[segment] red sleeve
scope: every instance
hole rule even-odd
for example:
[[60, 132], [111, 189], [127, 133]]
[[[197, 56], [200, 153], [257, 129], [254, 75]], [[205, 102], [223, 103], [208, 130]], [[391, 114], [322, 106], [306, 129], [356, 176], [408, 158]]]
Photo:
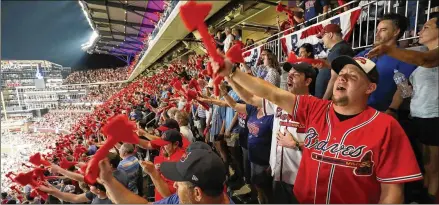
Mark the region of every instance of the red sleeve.
[[383, 143], [380, 152], [380, 156], [378, 156], [379, 161], [376, 166], [377, 180], [383, 183], [403, 183], [422, 179], [422, 175], [419, 168], [417, 161], [410, 143], [404, 131], [397, 121], [390, 117], [390, 123]]
[[309, 121], [310, 121], [316, 117], [318, 117], [318, 113], [324, 111], [328, 108], [330, 101], [326, 100], [322, 100], [312, 96], [308, 95], [297, 95], [296, 98], [295, 104], [294, 104], [292, 116], [293, 120], [299, 122], [304, 123], [307, 125]]

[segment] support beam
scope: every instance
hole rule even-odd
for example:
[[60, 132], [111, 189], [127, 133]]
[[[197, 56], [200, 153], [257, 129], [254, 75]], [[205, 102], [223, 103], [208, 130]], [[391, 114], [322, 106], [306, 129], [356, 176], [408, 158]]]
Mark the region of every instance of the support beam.
[[137, 34], [127, 33], [119, 32], [111, 31], [113, 32], [107, 31], [99, 31], [99, 35], [100, 34], [103, 36], [111, 36], [112, 38], [112, 35], [117, 35], [131, 37], [137, 37]]
[[165, 10], [161, 10], [155, 9], [142, 7], [130, 5], [109, 1], [106, 3], [106, 1], [98, 0], [93, 0], [95, 1], [90, 0], [86, 0], [87, 3], [90, 4], [100, 5], [104, 6], [107, 5], [109, 7], [119, 8], [127, 10], [130, 9], [136, 11], [152, 13], [156, 12], [163, 13], [164, 11]]
[[112, 55], [126, 63], [128, 66], [129, 62], [128, 60], [123, 58], [118, 55], [110, 54], [111, 55]]
[[154, 25], [144, 24], [143, 23], [127, 22], [119, 20], [106, 19], [100, 18], [92, 18], [92, 21], [100, 23], [108, 23], [108, 22], [112, 24], [118, 24], [128, 26], [137, 27], [154, 28]]
[[104, 49], [99, 49], [100, 51], [104, 51], [110, 53], [115, 53], [125, 55], [127, 56], [131, 54], [131, 53], [124, 52], [112, 50]]
[[102, 38], [101, 37], [100, 41], [104, 41], [105, 43], [105, 41], [109, 42], [113, 41], [114, 42], [123, 42], [131, 44], [134, 44], [143, 45], [143, 42], [137, 41], [121, 40], [121, 39], [105, 38], [106, 37]]
[[106, 10], [105, 9], [91, 8], [90, 7], [90, 11], [93, 13], [106, 13]]
[[131, 53], [127, 53], [118, 51], [109, 51], [109, 53], [113, 53], [120, 54], [128, 56], [132, 54]]
[[117, 45], [115, 46], [111, 45], [107, 45], [100, 43], [95, 44], [100, 47], [106, 47], [104, 46], [117, 48], [131, 50], [135, 51], [139, 51], [138, 52], [142, 50], [140, 48], [136, 48], [128, 47], [124, 45]]
[[111, 53], [105, 50], [95, 50], [94, 53], [103, 54], [112, 55], [116, 56], [114, 55], [125, 56], [127, 55], [125, 54], [121, 54]]
[[104, 28], [108, 28], [111, 27], [107, 24], [101, 23], [96, 23], [94, 24], [98, 27]]
[[125, 42], [122, 44], [121, 44], [117, 42], [101, 42], [99, 43], [101, 46], [114, 47], [121, 45], [128, 46], [131, 48], [136, 49], [141, 49], [140, 47], [136, 47], [138, 46], [137, 44], [135, 45], [130, 44]]

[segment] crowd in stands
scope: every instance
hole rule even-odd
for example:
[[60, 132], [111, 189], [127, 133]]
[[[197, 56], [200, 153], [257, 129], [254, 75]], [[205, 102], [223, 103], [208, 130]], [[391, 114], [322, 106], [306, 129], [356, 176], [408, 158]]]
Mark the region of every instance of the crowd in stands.
[[81, 101], [86, 102], [103, 102], [120, 90], [121, 88], [120, 84], [101, 84], [103, 85], [95, 86], [90, 86], [86, 96], [84, 96], [81, 100]]
[[38, 120], [34, 123], [34, 126], [38, 128], [51, 128], [53, 129], [58, 128], [56, 129], [70, 130], [73, 125], [77, 122], [77, 119], [84, 115], [83, 113], [70, 111], [65, 109], [63, 113], [57, 112], [50, 112], [43, 117]]
[[77, 71], [73, 72], [67, 76], [68, 77], [64, 80], [63, 84], [84, 84], [88, 83], [107, 82], [123, 81], [127, 79], [128, 75], [126, 67], [122, 67], [120, 68], [110, 69], [112, 68], [104, 69], [91, 70], [83, 71]]
[[[262, 51], [259, 66], [250, 66], [234, 60], [228, 52], [242, 41], [238, 31], [227, 28], [216, 37], [217, 50], [227, 56], [223, 64], [207, 60], [209, 56], [196, 56], [195, 63], [174, 64], [162, 69], [166, 74], [140, 78], [109, 97], [105, 103], [95, 108], [92, 113], [81, 116], [49, 116], [55, 122], [69, 119], [77, 123], [70, 129], [72, 133], [58, 138], [56, 147], [52, 147], [52, 153], [44, 157], [49, 161], [40, 169], [47, 169], [46, 175], [63, 179], [41, 180], [33, 188], [42, 203], [93, 203], [145, 204], [153, 201], [158, 204], [198, 203], [202, 204], [261, 203], [438, 203], [439, 167], [439, 132], [437, 124], [439, 120], [439, 73], [439, 14], [429, 14], [419, 33], [419, 43], [428, 49], [424, 52], [398, 49], [398, 41], [407, 29], [407, 17], [394, 13], [387, 13], [378, 20], [375, 38], [375, 47], [357, 52], [342, 37], [340, 25], [328, 23], [317, 35], [329, 50], [327, 59], [314, 59], [314, 47], [303, 44], [296, 53], [291, 53], [286, 62], [278, 62], [276, 54], [267, 48]], [[3, 194], [5, 199], [23, 202], [34, 198], [23, 190]], [[319, 12], [311, 7], [314, 1], [304, 1], [305, 19], [311, 18], [307, 12], [314, 11], [316, 16]], [[18, 187], [24, 180], [15, 177], [15, 183]], [[329, 9], [322, 4], [322, 11]], [[33, 162], [38, 166], [44, 163]], [[146, 184], [153, 184], [153, 189]]]
[[[9, 133], [3, 132], [1, 136], [2, 136], [2, 149], [8, 149], [8, 152], [2, 150], [1, 157], [1, 190], [8, 190], [11, 185], [12, 181], [5, 175], [11, 171], [16, 172], [27, 171], [31, 169], [27, 167], [31, 164], [27, 163], [30, 156], [38, 152], [44, 153], [44, 152], [48, 151], [47, 145], [54, 145], [57, 138], [54, 134], [48, 133]], [[22, 165], [23, 162], [27, 165]]]
[[76, 105], [68, 104], [59, 104], [55, 109], [51, 110], [51, 112], [54, 111], [66, 112], [75, 111], [91, 111], [93, 109], [93, 105], [89, 104]]

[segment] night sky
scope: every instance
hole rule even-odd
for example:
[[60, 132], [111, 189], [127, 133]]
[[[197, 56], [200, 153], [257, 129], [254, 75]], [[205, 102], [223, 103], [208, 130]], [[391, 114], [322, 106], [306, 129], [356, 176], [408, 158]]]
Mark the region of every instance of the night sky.
[[113, 67], [125, 66], [124, 62], [111, 55], [107, 55], [95, 54], [91, 55], [81, 50], [81, 44], [87, 42], [92, 32], [92, 31], [82, 11], [80, 6], [76, 0], [56, 1], [21, 1], [15, 0], [7, 1], [1, 0], [1, 56], [2, 60], [47, 60], [61, 65], [65, 67], [72, 67], [72, 69], [89, 69]]

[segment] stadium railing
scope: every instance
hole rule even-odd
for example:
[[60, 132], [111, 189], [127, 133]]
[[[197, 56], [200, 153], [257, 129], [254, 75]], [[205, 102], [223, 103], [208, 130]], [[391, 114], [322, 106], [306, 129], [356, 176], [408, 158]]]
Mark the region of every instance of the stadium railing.
[[[371, 1], [364, 4], [353, 7], [351, 10], [361, 8], [361, 14], [357, 22], [349, 42], [354, 50], [365, 48], [373, 46], [375, 38], [376, 30], [379, 18], [388, 13], [398, 13], [404, 15], [409, 18], [414, 18], [414, 33], [408, 36], [408, 32], [405, 32], [403, 36], [399, 41], [409, 40], [418, 38], [419, 24], [423, 24], [426, 20], [423, 18], [423, 22], [419, 22], [419, 16], [423, 15], [427, 15], [427, 19], [429, 19], [431, 8], [431, 0], [428, 0], [426, 8], [423, 8], [419, 1], [416, 1], [416, 10], [413, 11], [414, 8], [410, 8], [411, 5], [406, 1], [405, 5], [398, 5], [397, 3], [390, 1]], [[319, 15], [300, 24], [294, 27], [280, 32], [271, 36], [266, 37], [257, 41], [252, 45], [243, 49], [246, 50], [250, 50], [256, 47], [262, 46], [263, 49], [270, 49], [273, 53], [277, 55], [279, 62], [283, 62], [288, 55], [282, 50], [281, 40], [284, 33], [295, 28], [300, 28], [297, 32], [315, 25], [331, 17], [341, 16], [343, 13], [342, 9], [346, 6], [352, 6], [359, 3], [358, 1], [351, 1], [343, 5], [330, 10], [326, 13]], [[268, 42], [264, 41], [276, 37], [276, 39]], [[311, 22], [317, 22], [312, 24], [310, 25]], [[341, 14], [334, 15], [334, 14], [339, 13]]]

